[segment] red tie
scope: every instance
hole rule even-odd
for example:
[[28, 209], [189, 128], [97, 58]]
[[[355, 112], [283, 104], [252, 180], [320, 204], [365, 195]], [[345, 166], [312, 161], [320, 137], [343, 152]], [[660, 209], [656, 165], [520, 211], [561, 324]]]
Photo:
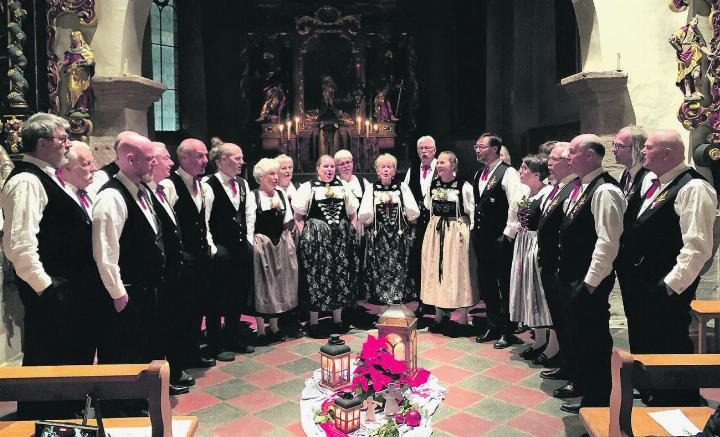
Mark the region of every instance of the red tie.
[[88, 195], [87, 196], [87, 191], [83, 189], [78, 189], [76, 193], [77, 196], [84, 208], [89, 209], [90, 207], [90, 203]]
[[147, 210], [147, 206], [145, 198], [146, 194], [142, 189], [139, 189], [137, 195], [139, 201], [142, 208], [142, 209]]
[[570, 197], [570, 201], [573, 202], [576, 200], [580, 192], [582, 184], [581, 179], [578, 178], [573, 181], [573, 183], [575, 187], [571, 193]]
[[652, 184], [645, 194], [645, 200], [650, 199], [660, 186], [659, 178], [655, 178], [652, 180]]
[[65, 187], [65, 184], [61, 168], [56, 168], [55, 170], [55, 174], [57, 179], [63, 188]]
[[557, 183], [553, 185], [553, 188], [549, 194], [547, 198], [546, 203], [548, 203], [552, 201], [555, 197], [556, 196], [558, 191], [559, 191], [559, 184]]
[[164, 193], [164, 188], [162, 185], [158, 185], [155, 191], [157, 196], [161, 203], [164, 203], [166, 199], [166, 197]]
[[229, 180], [233, 196], [233, 197], [237, 197], [238, 193], [237, 184], [237, 178], [234, 177]]
[[426, 178], [429, 170], [430, 170], [431, 166], [429, 165], [423, 165], [422, 168], [423, 172], [422, 177], [424, 179]]
[[481, 181], [486, 181], [490, 172], [490, 170], [488, 166], [485, 166], [481, 174]]
[[193, 187], [192, 189], [193, 195], [197, 195], [199, 189], [200, 181], [201, 180], [200, 177], [195, 176], [193, 180]]

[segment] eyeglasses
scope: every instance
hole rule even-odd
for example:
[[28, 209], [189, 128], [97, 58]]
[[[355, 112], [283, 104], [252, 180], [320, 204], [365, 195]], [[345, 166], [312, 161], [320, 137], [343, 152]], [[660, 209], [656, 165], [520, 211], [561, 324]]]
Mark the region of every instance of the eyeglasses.
[[554, 157], [550, 157], [549, 156], [548, 161], [557, 161], [566, 160], [569, 158], [564, 158], [562, 157], [558, 158]]
[[481, 149], [486, 149], [490, 147], [489, 145], [483, 144], [476, 144], [472, 147], [476, 150]]
[[65, 136], [57, 137], [55, 136], [51, 136], [47, 138], [49, 139], [56, 139], [60, 141], [62, 143], [64, 143], [70, 140], [68, 136], [67, 135]]
[[625, 145], [621, 143], [614, 142], [613, 145], [613, 149], [617, 149], [628, 148], [631, 146]]

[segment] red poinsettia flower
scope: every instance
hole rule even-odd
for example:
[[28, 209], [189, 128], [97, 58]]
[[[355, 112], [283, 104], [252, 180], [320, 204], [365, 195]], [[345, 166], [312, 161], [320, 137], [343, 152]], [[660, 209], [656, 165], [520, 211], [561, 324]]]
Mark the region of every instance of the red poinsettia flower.
[[405, 362], [396, 359], [389, 353], [381, 354], [378, 361], [379, 366], [386, 371], [398, 375], [403, 374], [407, 371], [407, 367]]
[[330, 421], [327, 421], [320, 424], [319, 425], [328, 437], [346, 437], [346, 434], [338, 430], [335, 426], [334, 422]]
[[359, 385], [361, 386], [364, 392], [367, 392], [369, 388], [368, 381], [365, 375], [363, 374], [359, 374], [354, 377], [351, 386], [351, 390], [353, 390], [354, 391], [357, 387]]
[[330, 408], [334, 403], [336, 396], [334, 395], [329, 397], [321, 404], [321, 413], [322, 415], [326, 415], [329, 411]]
[[373, 385], [373, 389], [377, 392], [385, 389], [389, 383], [393, 382], [393, 379], [387, 375], [383, 372], [374, 368], [368, 370], [368, 374], [371, 380]]
[[386, 351], [386, 342], [383, 337], [377, 338], [371, 335], [368, 335], [367, 341], [363, 344], [361, 353], [360, 354], [360, 358], [367, 364], [368, 364], [376, 360], [381, 351]]
[[400, 381], [406, 384], [411, 387], [416, 387], [420, 386], [424, 384], [429, 380], [430, 372], [423, 368], [418, 368], [414, 376], [409, 377], [405, 375], [399, 379]]

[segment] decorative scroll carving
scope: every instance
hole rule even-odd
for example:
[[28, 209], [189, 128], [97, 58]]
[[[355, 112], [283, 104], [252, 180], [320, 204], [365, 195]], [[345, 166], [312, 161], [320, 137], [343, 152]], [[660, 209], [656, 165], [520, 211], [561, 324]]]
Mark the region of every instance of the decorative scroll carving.
[[8, 0], [7, 4], [8, 18], [7, 30], [8, 32], [8, 78], [9, 88], [7, 96], [8, 106], [13, 109], [27, 109], [28, 105], [26, 99], [26, 94], [29, 87], [24, 71], [27, 65], [27, 59], [24, 54], [24, 48], [27, 42], [27, 38], [22, 29], [22, 25], [27, 15], [27, 11], [23, 9], [19, 0]]
[[358, 34], [361, 29], [361, 24], [360, 17], [352, 15], [342, 16], [339, 10], [329, 5], [325, 5], [317, 10], [313, 17], [307, 16], [296, 18], [296, 29], [299, 35], [306, 36], [312, 32], [323, 33], [346, 33], [354, 37]]
[[60, 76], [59, 69], [59, 60], [55, 53], [57, 33], [57, 22], [58, 18], [68, 13], [77, 14], [82, 25], [94, 25], [97, 21], [97, 16], [95, 12], [95, 0], [47, 0], [47, 38], [46, 42], [47, 62], [47, 77], [50, 105], [48, 109], [49, 113], [57, 114], [59, 110], [58, 85]]
[[2, 129], [7, 147], [12, 153], [20, 153], [22, 150], [20, 133], [23, 121], [14, 116], [10, 116], [5, 122], [2, 127]]

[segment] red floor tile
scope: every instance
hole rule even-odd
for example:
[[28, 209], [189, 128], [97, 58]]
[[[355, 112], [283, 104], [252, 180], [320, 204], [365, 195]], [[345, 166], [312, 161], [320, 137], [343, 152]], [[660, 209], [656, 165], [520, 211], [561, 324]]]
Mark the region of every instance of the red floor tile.
[[178, 402], [173, 405], [173, 414], [178, 415], [186, 415], [198, 410], [221, 402], [220, 400], [209, 394], [201, 390], [191, 389], [190, 393], [175, 397], [173, 398]]
[[298, 437], [305, 437], [306, 435], [302, 428], [302, 426], [300, 422], [299, 421], [286, 426], [285, 429], [286, 430], [294, 435]]
[[277, 428], [277, 427], [256, 417], [251, 415], [248, 415], [211, 429], [219, 437], [236, 437], [245, 432], [249, 432], [249, 435], [258, 436], [273, 430]]
[[514, 384], [536, 373], [536, 372], [528, 368], [517, 367], [502, 363], [482, 372], [484, 374], [491, 377]]
[[227, 403], [240, 409], [248, 413], [254, 414], [254, 413], [280, 404], [286, 401], [286, 399], [269, 391], [262, 389], [257, 390], [226, 401]]
[[432, 360], [443, 363], [448, 363], [452, 361], [465, 355], [463, 352], [458, 351], [451, 349], [446, 348], [441, 346], [436, 348], [431, 349], [421, 352], [420, 355], [423, 358]]
[[260, 388], [266, 388], [268, 387], [290, 379], [294, 377], [293, 375], [280, 369], [274, 368], [268, 368], [245, 376], [242, 379]]
[[430, 333], [419, 336], [418, 341], [431, 344], [440, 345], [444, 344], [452, 339], [441, 334]]
[[460, 437], [474, 437], [482, 435], [493, 429], [496, 425], [489, 421], [463, 412], [461, 412], [450, 416], [438, 422], [434, 427], [440, 430], [454, 435]]
[[209, 369], [201, 374], [198, 374], [195, 379], [197, 384], [193, 387], [202, 389], [221, 383], [234, 378], [233, 376], [229, 375], [218, 368], [214, 367]]
[[454, 366], [448, 365], [444, 365], [433, 369], [432, 374], [438, 378], [442, 384], [455, 384], [473, 375], [473, 372], [468, 371]]
[[537, 437], [552, 437], [558, 434], [565, 429], [565, 425], [562, 419], [558, 417], [554, 417], [532, 410], [528, 410], [510, 421], [506, 425], [525, 432]]
[[452, 386], [448, 388], [448, 392], [445, 399], [443, 400], [442, 405], [446, 405], [453, 408], [461, 410], [485, 398], [483, 395], [466, 390], [457, 386]]
[[511, 349], [508, 348], [504, 349], [494, 349], [492, 346], [493, 342], [490, 342], [483, 345], [487, 346], [473, 353], [476, 354], [475, 355], [485, 359], [501, 362], [508, 362], [510, 358], [513, 354]]
[[278, 349], [271, 352], [262, 355], [254, 359], [256, 361], [268, 365], [275, 366], [293, 361], [301, 357], [301, 356], [288, 351], [284, 349]]
[[495, 398], [514, 404], [529, 408], [533, 407], [550, 398], [548, 395], [540, 391], [529, 389], [521, 386], [513, 385], [494, 395]]

